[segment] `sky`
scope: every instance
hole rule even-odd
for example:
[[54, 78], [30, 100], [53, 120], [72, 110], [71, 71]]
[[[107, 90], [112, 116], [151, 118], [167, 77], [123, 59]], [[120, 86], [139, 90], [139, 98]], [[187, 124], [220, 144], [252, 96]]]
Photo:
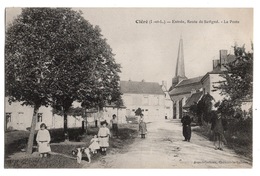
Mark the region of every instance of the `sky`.
[[[116, 62], [122, 65], [120, 76], [121, 80], [125, 80], [155, 82], [161, 83], [163, 80], [166, 81], [169, 89], [171, 83], [171, 79], [174, 77], [180, 36], [183, 38], [185, 73], [188, 78], [205, 75], [207, 72], [212, 70], [212, 59], [219, 59], [219, 50], [222, 49], [228, 50], [228, 53], [233, 53], [232, 47], [236, 43], [239, 45], [245, 44], [247, 49], [251, 50], [251, 42], [253, 39], [253, 10], [249, 8], [238, 9], [226, 8], [222, 9], [218, 8], [159, 8], [74, 8], [74, 10], [81, 10], [85, 19], [94, 25], [98, 25], [101, 29], [104, 37], [113, 50]], [[11, 23], [14, 18], [21, 12], [21, 8], [6, 8], [6, 23]], [[217, 24], [205, 23], [205, 20], [220, 21]], [[154, 23], [159, 20], [172, 22], [166, 24], [158, 23]], [[188, 23], [187, 20], [194, 21], [198, 23]], [[137, 23], [143, 20], [149, 23]], [[186, 23], [178, 23], [175, 21], [182, 21]], [[230, 22], [230, 20], [239, 22], [240, 23]], [[204, 23], [199, 23], [200, 19]], [[153, 23], [149, 24], [150, 20]]]

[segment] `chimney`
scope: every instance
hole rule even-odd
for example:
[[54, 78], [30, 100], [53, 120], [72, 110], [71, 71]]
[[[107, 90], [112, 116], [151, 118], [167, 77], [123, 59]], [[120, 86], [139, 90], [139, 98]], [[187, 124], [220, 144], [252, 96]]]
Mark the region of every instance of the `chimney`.
[[220, 50], [220, 60], [221, 70], [225, 70], [225, 69], [224, 65], [227, 64], [227, 50]]

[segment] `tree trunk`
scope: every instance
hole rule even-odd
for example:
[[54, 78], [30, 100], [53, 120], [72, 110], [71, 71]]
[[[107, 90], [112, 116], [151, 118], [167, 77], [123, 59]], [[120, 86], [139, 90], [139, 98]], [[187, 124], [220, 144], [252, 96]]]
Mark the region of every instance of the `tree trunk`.
[[84, 134], [85, 132], [85, 121], [84, 119], [81, 123], [81, 130], [82, 132], [80, 133]]
[[67, 112], [64, 111], [64, 133], [65, 141], [68, 141], [69, 139], [68, 129], [67, 122]]
[[[118, 112], [119, 108], [117, 108], [117, 122], [119, 122]], [[122, 124], [122, 121], [121, 122]]]
[[85, 126], [82, 126], [82, 129], [83, 133], [87, 133], [87, 120], [86, 107], [83, 107], [83, 117], [81, 117], [85, 120], [84, 121]]
[[29, 137], [27, 145], [27, 149], [26, 152], [28, 154], [32, 154], [33, 145], [35, 132], [35, 128], [37, 123], [37, 116], [40, 106], [36, 105], [35, 104], [34, 108], [32, 120], [31, 125]]

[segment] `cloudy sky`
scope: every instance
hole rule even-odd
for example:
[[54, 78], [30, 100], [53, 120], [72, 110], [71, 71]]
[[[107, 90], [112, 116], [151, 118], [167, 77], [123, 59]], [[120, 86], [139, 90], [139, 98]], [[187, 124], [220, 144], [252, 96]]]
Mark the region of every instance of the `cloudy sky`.
[[[174, 75], [180, 36], [182, 36], [183, 40], [186, 77], [190, 78], [203, 75], [207, 72], [212, 70], [212, 59], [218, 59], [220, 49], [225, 49], [232, 53], [232, 47], [236, 41], [239, 45], [246, 44], [246, 48], [250, 50], [250, 44], [253, 38], [253, 9], [216, 9], [212, 8], [206, 9], [186, 8], [78, 8], [74, 10], [81, 10], [84, 16], [91, 24], [100, 26], [103, 35], [107, 40], [113, 51], [116, 60], [122, 67], [121, 80], [126, 80], [141, 81], [143, 78], [145, 81], [160, 82], [163, 80], [167, 81], [169, 87], [171, 83], [171, 79]], [[6, 22], [9, 23], [22, 11], [17, 8], [10, 8], [6, 10]], [[156, 23], [148, 24], [144, 24], [136, 23], [137, 20], [152, 21], [162, 20], [163, 21], [183, 21], [187, 23], [175, 23], [161, 24]], [[205, 20], [218, 20], [219, 24], [204, 23]], [[198, 23], [188, 23], [187, 20], [196, 20]], [[230, 23], [230, 20], [240, 22], [238, 23]], [[199, 19], [203, 21], [203, 23], [199, 23]], [[229, 22], [224, 24], [224, 20]]]

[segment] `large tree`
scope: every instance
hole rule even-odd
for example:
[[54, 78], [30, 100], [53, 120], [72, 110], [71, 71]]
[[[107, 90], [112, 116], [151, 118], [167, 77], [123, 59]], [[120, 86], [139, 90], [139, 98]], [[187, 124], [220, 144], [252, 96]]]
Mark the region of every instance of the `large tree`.
[[[89, 108], [102, 104], [111, 97], [113, 91], [118, 90], [119, 84], [119, 79], [118, 72], [120, 72], [120, 66], [116, 64], [112, 50], [101, 34], [101, 29], [97, 26], [93, 26], [86, 20], [82, 17], [82, 13], [66, 8], [25, 8], [22, 12], [9, 28], [7, 34], [12, 42], [6, 42], [10, 49], [6, 51], [6, 57], [10, 52], [17, 56], [17, 50], [19, 55], [23, 55], [26, 60], [26, 65], [35, 69], [35, 65], [30, 65], [31, 60], [35, 60], [39, 68], [40, 79], [47, 80], [44, 88], [46, 95], [39, 94], [49, 101], [54, 108], [63, 112], [64, 118], [64, 133], [67, 137], [67, 114], [74, 101], [84, 102], [84, 106]], [[34, 92], [37, 87], [31, 85], [30, 90]], [[23, 75], [26, 70], [24, 68], [19, 74]], [[21, 92], [22, 96], [26, 90], [22, 90]], [[26, 51], [32, 54], [25, 55]], [[13, 45], [18, 49], [14, 50]]]
[[253, 43], [251, 47], [252, 51], [246, 53], [245, 46], [240, 47], [236, 46], [234, 48], [235, 60], [232, 62], [228, 63], [224, 65], [226, 69], [221, 76], [226, 80], [221, 82], [219, 87], [217, 87], [221, 92], [221, 94], [226, 95], [227, 99], [226, 97], [222, 102], [220, 102], [216, 105], [221, 113], [224, 115], [228, 116], [232, 116], [236, 115], [237, 112], [241, 111], [240, 107], [242, 102], [245, 100], [252, 100], [253, 96]]
[[[232, 62], [228, 63], [225, 65], [226, 71], [225, 70], [221, 76], [226, 79], [222, 82], [218, 88], [220, 89], [222, 94], [228, 95], [232, 101], [237, 102], [241, 102], [241, 100], [246, 99], [252, 99], [253, 93], [253, 52], [246, 52], [244, 46], [240, 47], [235, 46], [234, 48], [234, 52], [236, 59]], [[253, 50], [253, 45], [252, 48]]]
[[[49, 53], [51, 46], [46, 44], [46, 42], [37, 34], [41, 32], [32, 25], [25, 22], [26, 16], [23, 11], [21, 15], [19, 15], [17, 19], [7, 27], [6, 35], [5, 48], [5, 62], [6, 94], [9, 98], [9, 104], [16, 101], [21, 102], [22, 105], [32, 106], [34, 108], [29, 137], [27, 148], [27, 153], [32, 153], [32, 149], [34, 137], [37, 115], [38, 111], [41, 106], [46, 106], [50, 105], [50, 92], [49, 87], [51, 83], [49, 78], [51, 74], [48, 69], [49, 61]], [[37, 21], [33, 22], [37, 24]]]

